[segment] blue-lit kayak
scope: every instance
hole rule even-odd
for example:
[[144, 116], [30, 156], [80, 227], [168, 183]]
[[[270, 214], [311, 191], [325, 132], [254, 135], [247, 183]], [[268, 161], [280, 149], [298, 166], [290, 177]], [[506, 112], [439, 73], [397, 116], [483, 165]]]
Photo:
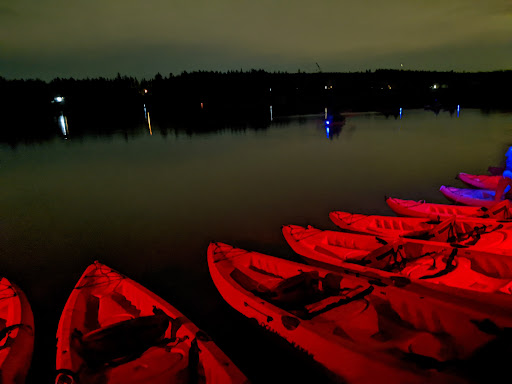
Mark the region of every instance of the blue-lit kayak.
[[450, 200], [456, 203], [466, 205], [480, 207], [484, 207], [489, 208], [496, 205], [495, 196], [495, 191], [486, 189], [480, 189], [460, 188], [444, 186], [441, 186], [440, 190], [443, 195]]

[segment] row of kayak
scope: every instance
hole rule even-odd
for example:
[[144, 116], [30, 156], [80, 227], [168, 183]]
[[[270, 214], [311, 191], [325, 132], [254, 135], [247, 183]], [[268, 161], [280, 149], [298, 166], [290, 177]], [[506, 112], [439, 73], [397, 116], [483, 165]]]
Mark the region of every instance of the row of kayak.
[[[60, 319], [57, 332], [56, 384], [97, 383], [246, 383], [247, 379], [241, 372], [207, 335], [170, 304], [134, 281], [99, 262], [95, 262], [87, 268], [69, 296]], [[0, 283], [0, 383], [24, 383], [31, 361], [34, 342], [34, 321], [31, 309], [26, 297], [18, 287], [3, 278]]]
[[[491, 206], [462, 206], [387, 198], [387, 203], [400, 217], [365, 215], [339, 211], [329, 213], [331, 220], [341, 231], [287, 225], [282, 227], [284, 238], [301, 259], [301, 263], [241, 249], [222, 243], [211, 243], [206, 253], [212, 280], [222, 296], [232, 307], [305, 351], [335, 375], [347, 383], [394, 382], [415, 383], [472, 382], [472, 373], [479, 362], [473, 358], [481, 353], [491, 357], [498, 341], [509, 346], [512, 330], [512, 205], [508, 199]], [[208, 336], [171, 305], [136, 282], [96, 261], [86, 269], [71, 293], [62, 313], [57, 331], [56, 384], [92, 383], [244, 383], [249, 381]], [[0, 284], [0, 383], [23, 383], [30, 366], [34, 342], [34, 318], [27, 298], [16, 285], [2, 277]], [[489, 183], [494, 179], [490, 176], [478, 182]]]
[[[509, 337], [512, 329], [512, 260], [507, 252], [506, 239], [511, 223], [493, 218], [494, 213], [461, 217], [439, 218], [367, 216], [338, 211], [330, 213], [330, 219], [344, 231], [332, 231], [289, 225], [282, 228], [285, 239], [306, 264], [239, 249], [223, 243], [211, 243], [206, 254], [212, 279], [224, 299], [238, 311], [278, 334], [307, 353], [333, 373], [349, 383], [368, 383], [388, 377], [394, 382], [418, 383], [431, 382], [471, 382], [471, 378], [464, 376], [476, 353], [492, 354], [492, 344]], [[248, 380], [210, 338], [167, 302], [134, 281], [97, 261], [87, 268], [71, 293], [62, 313], [57, 332], [56, 384], [89, 383], [162, 383], [177, 382], [242, 383]], [[18, 287], [3, 278], [0, 283], [2, 300], [0, 359], [1, 382], [22, 383], [29, 369], [34, 341], [34, 320], [26, 297]], [[389, 200], [410, 208], [413, 203], [403, 200]], [[490, 252], [492, 248], [498, 249], [501, 243], [504, 252]]]
[[[512, 329], [512, 301], [509, 295], [501, 293], [500, 284], [494, 285], [495, 290], [463, 289], [443, 284], [443, 273], [451, 274], [449, 267], [431, 278], [439, 280], [432, 283], [419, 277], [406, 277], [394, 270], [378, 269], [389, 263], [374, 252], [371, 258], [353, 255], [352, 261], [342, 259], [317, 248], [326, 246], [325, 237], [318, 230], [284, 226], [283, 231], [289, 243], [295, 242], [293, 249], [304, 257], [305, 264], [237, 248], [223, 243], [211, 243], [208, 249], [208, 265], [212, 279], [223, 298], [235, 309], [249, 318], [256, 319], [260, 325], [278, 334], [310, 355], [316, 360], [347, 383], [399, 382], [404, 383], [461, 383], [474, 382], [475, 369], [491, 369], [486, 378], [492, 380], [496, 369], [475, 357], [482, 353], [493, 358], [506, 352], [492, 347], [499, 343], [510, 345], [510, 333]], [[371, 264], [353, 262], [353, 260], [371, 260]], [[391, 256], [394, 265], [401, 262], [400, 258]], [[488, 280], [478, 283], [489, 287]], [[430, 276], [436, 272], [423, 270]]]
[[236, 310], [305, 351], [314, 359], [347, 383], [462, 383], [498, 381], [506, 370], [506, 359], [512, 348], [512, 206], [509, 200], [488, 206], [466, 206], [387, 198], [386, 202], [399, 217], [367, 215], [338, 211], [331, 212], [329, 217], [339, 230], [322, 230], [310, 226], [286, 225], [281, 228], [285, 240], [300, 258], [299, 262], [242, 249], [223, 243], [211, 243], [206, 254], [212, 279], [222, 297]]

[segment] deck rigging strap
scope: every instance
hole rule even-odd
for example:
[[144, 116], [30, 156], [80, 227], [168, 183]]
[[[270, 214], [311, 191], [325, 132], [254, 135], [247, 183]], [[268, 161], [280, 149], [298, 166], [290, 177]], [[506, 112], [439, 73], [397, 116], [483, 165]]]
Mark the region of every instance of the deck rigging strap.
[[[14, 287], [9, 283], [0, 283], [0, 301], [3, 300], [12, 298], [18, 296], [18, 295]], [[2, 280], [1, 276], [0, 280]], [[4, 280], [7, 281], [7, 279]]]
[[[118, 286], [122, 280], [126, 278], [124, 275], [105, 266], [101, 266], [99, 263], [95, 263], [95, 269], [93, 273], [87, 275], [82, 277], [82, 278], [74, 289], [80, 289], [88, 287], [106, 285], [110, 284], [116, 281]], [[89, 279], [95, 279], [100, 281], [93, 282], [95, 281], [93, 280], [89, 284]], [[79, 283], [82, 282], [82, 284]]]
[[[314, 227], [308, 226], [309, 227], [305, 229], [301, 227], [298, 229], [294, 231], [292, 227], [290, 230], [290, 233], [297, 242], [301, 241], [305, 239], [313, 236], [321, 232], [321, 230], [316, 229], [316, 232], [310, 231], [307, 235], [305, 234], [308, 230], [315, 229]], [[297, 232], [301, 232], [301, 235], [297, 235]]]
[[[338, 220], [342, 221], [348, 225], [352, 225], [352, 224], [370, 217], [371, 216], [359, 215], [353, 214], [349, 214], [349, 218], [350, 218], [347, 223], [346, 219], [340, 218], [339, 212], [334, 212]], [[352, 218], [355, 216], [361, 216], [360, 218], [352, 220]]]
[[[222, 261], [228, 260], [235, 257], [242, 255], [242, 254], [251, 253], [250, 251], [244, 250], [237, 248], [232, 247], [227, 251], [226, 251], [220, 246], [215, 243], [216, 248], [213, 252], [214, 256], [220, 255], [224, 255], [226, 257], [214, 258], [213, 262], [216, 263]], [[230, 254], [235, 252], [236, 250], [237, 254], [237, 255], [230, 257], [229, 256]]]
[[442, 270], [432, 275], [424, 276], [419, 277], [419, 279], [428, 279], [435, 278], [443, 276], [447, 274], [455, 269], [456, 265], [453, 264], [454, 259], [458, 252], [458, 248], [454, 248], [448, 257], [445, 268]]

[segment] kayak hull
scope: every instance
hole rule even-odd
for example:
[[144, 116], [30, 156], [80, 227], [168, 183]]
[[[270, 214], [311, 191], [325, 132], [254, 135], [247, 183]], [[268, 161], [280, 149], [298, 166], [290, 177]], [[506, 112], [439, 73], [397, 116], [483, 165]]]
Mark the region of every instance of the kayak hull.
[[96, 262], [87, 268], [72, 292], [64, 308], [57, 331], [56, 383], [80, 382], [93, 383], [158, 383], [181, 382], [199, 380], [206, 383], [246, 383], [246, 378], [211, 340], [182, 314], [167, 302], [132, 280], [102, 264]]
[[2, 337], [0, 341], [0, 383], [24, 383], [31, 363], [34, 341], [34, 320], [32, 311], [26, 296], [21, 289], [5, 278], [0, 278], [0, 317]]
[[387, 205], [397, 214], [403, 216], [428, 218], [437, 220], [444, 219], [454, 216], [460, 217], [481, 218], [490, 218], [498, 220], [509, 220], [512, 218], [511, 211], [511, 204], [509, 200], [504, 200], [488, 209], [480, 207], [448, 204], [440, 204], [430, 203], [423, 201], [407, 200], [389, 197], [386, 198]]
[[474, 189], [460, 188], [445, 186], [441, 186], [440, 191], [446, 198], [458, 204], [460, 204], [477, 207], [484, 207], [489, 208], [497, 204], [495, 200], [495, 191], [486, 189]]
[[371, 271], [378, 276], [388, 278], [399, 276], [413, 280], [420, 284], [432, 285], [437, 284], [443, 287], [452, 287], [485, 293], [512, 294], [512, 257], [465, 248], [454, 248], [445, 243], [410, 239], [398, 239], [391, 237], [381, 237], [317, 229], [310, 226], [306, 228], [294, 225], [287, 225], [282, 228], [285, 239], [295, 252], [308, 259], [357, 270], [364, 265], [365, 271]]
[[498, 183], [502, 176], [500, 175], [475, 175], [462, 172], [458, 174], [457, 178], [469, 186], [475, 188], [483, 189], [496, 190]]

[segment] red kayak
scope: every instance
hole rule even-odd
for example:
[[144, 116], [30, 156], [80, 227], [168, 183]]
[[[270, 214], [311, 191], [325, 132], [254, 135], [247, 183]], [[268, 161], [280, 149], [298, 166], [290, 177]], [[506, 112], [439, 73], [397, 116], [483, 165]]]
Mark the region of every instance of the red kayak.
[[132, 280], [104, 265], [96, 262], [87, 268], [72, 292], [64, 308], [57, 331], [56, 384], [93, 383], [150, 383], [154, 384], [183, 383], [246, 383], [247, 379], [204, 332], [200, 330], [172, 306], [156, 295]]
[[237, 248], [221, 243], [210, 243], [207, 254], [208, 264], [213, 282], [225, 300], [235, 309], [249, 318], [256, 319], [260, 325], [278, 334], [307, 353], [346, 383], [438, 383], [467, 382], [462, 375], [453, 376], [450, 364], [468, 359], [498, 337], [479, 325], [488, 321], [500, 328], [512, 326], [511, 302], [506, 295], [465, 296], [466, 291], [461, 291], [461, 296], [453, 293], [461, 290], [445, 292], [406, 282], [399, 287], [369, 275], [352, 273], [343, 269], [335, 271], [302, 264]]
[[496, 190], [498, 183], [502, 176], [500, 175], [474, 175], [460, 172], [457, 177], [459, 179], [468, 185], [475, 188], [483, 189]]
[[363, 266], [384, 277], [403, 276], [420, 283], [435, 284], [482, 292], [512, 294], [512, 257], [462, 248], [454, 248], [445, 243], [408, 239], [382, 238], [375, 236], [317, 229], [310, 226], [306, 228], [294, 225], [287, 225], [282, 228], [284, 237], [295, 252], [309, 260], [350, 268], [356, 265]]
[[34, 320], [32, 311], [29, 303], [24, 293], [16, 285], [12, 283], [6, 278], [0, 277], [0, 379], [0, 383], [9, 383], [20, 384], [24, 383], [31, 363], [34, 341]]
[[441, 186], [440, 189], [441, 193], [448, 199], [458, 204], [460, 204], [478, 207], [484, 207], [488, 208], [492, 207], [498, 203], [495, 200], [495, 191], [486, 189], [476, 189], [460, 188], [445, 186]]
[[385, 201], [391, 209], [397, 214], [402, 216], [421, 217], [435, 219], [439, 220], [453, 216], [461, 217], [484, 218], [492, 218], [498, 220], [512, 220], [512, 205], [509, 200], [505, 200], [489, 208], [469, 206], [463, 206], [448, 204], [442, 204], [428, 203], [423, 200], [418, 201], [412, 200], [406, 200], [388, 197]]
[[404, 237], [423, 240], [452, 243], [467, 246], [473, 249], [512, 256], [512, 223], [501, 223], [496, 220], [490, 219], [450, 217], [441, 221], [424, 218], [406, 217], [399, 217], [355, 214], [339, 211], [333, 211], [329, 215], [332, 222], [342, 229], [351, 232], [386, 237]]

